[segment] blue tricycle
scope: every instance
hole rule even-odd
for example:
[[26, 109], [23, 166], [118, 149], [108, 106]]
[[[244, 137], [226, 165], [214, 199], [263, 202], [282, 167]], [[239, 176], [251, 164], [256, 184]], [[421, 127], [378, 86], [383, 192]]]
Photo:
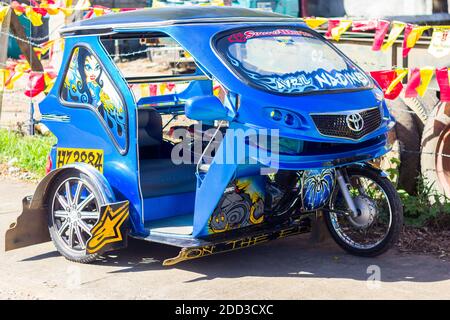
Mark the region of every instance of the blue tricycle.
[[[178, 256], [164, 261], [164, 265], [246, 247], [310, 231], [314, 223], [323, 220], [334, 240], [346, 251], [361, 256], [376, 256], [390, 248], [397, 241], [403, 222], [402, 205], [394, 186], [372, 160], [383, 156], [391, 149], [386, 136], [395, 123], [387, 108], [382, 91], [370, 77], [332, 44], [297, 18], [261, 11], [230, 7], [204, 7], [172, 8], [168, 7], [116, 13], [78, 22], [60, 30], [65, 43], [61, 70], [52, 89], [39, 106], [43, 122], [58, 138], [48, 157], [48, 174], [39, 184], [33, 196], [23, 199], [23, 213], [6, 233], [6, 251], [50, 240], [62, 255], [71, 261], [89, 263], [105, 252], [125, 247], [129, 237], [180, 247]], [[188, 67], [182, 69], [173, 64], [172, 74], [156, 75], [152, 73], [128, 76], [122, 69], [117, 43], [137, 44], [160, 53], [151, 56], [152, 61], [174, 55]], [[137, 98], [133, 88], [146, 88], [154, 84], [183, 85], [168, 93], [155, 93]], [[184, 117], [185, 121], [166, 134], [169, 123]], [[179, 48], [171, 51], [168, 43]]]

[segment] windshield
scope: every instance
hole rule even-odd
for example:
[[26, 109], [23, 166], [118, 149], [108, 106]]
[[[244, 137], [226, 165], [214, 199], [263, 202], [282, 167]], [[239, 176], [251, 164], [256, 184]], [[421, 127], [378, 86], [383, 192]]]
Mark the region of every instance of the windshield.
[[227, 34], [219, 38], [216, 45], [221, 56], [243, 80], [269, 91], [285, 94], [298, 94], [324, 90], [352, 89], [365, 88], [370, 84], [369, 78], [357, 67], [326, 42], [304, 29], [282, 28], [275, 28], [255, 28], [236, 31]]

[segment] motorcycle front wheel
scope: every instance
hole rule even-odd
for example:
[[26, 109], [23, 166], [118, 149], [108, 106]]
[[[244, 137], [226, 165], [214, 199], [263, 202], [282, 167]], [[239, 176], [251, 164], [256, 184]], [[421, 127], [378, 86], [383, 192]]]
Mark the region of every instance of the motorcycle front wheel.
[[325, 221], [331, 235], [338, 245], [348, 252], [355, 255], [369, 257], [380, 255], [393, 246], [398, 240], [403, 224], [403, 206], [396, 190], [391, 182], [378, 170], [368, 167], [350, 167], [345, 169], [346, 173], [345, 177], [347, 186], [355, 204], [358, 212], [357, 216], [353, 216], [343, 196], [339, 186], [337, 186], [330, 200], [329, 210], [325, 214]]

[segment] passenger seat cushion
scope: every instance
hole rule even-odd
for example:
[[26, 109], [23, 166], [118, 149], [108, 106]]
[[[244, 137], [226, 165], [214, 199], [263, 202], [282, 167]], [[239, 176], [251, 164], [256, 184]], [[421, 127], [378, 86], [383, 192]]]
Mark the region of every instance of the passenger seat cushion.
[[160, 114], [156, 110], [152, 109], [139, 109], [138, 112], [138, 132], [139, 144], [141, 147], [156, 146], [161, 144], [162, 140], [162, 119]]

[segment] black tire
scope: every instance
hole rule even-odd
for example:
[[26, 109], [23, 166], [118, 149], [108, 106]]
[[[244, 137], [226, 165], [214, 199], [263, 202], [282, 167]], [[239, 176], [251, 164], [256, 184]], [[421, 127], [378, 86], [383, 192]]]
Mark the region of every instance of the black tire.
[[[76, 170], [69, 170], [58, 175], [52, 183], [52, 185], [47, 196], [48, 214], [48, 227], [51, 238], [58, 252], [70, 261], [81, 263], [90, 263], [94, 261], [98, 258], [98, 253], [92, 254], [88, 254], [85, 249], [81, 250], [70, 249], [68, 244], [58, 232], [58, 224], [63, 224], [65, 220], [56, 222], [56, 207], [60, 201], [55, 200], [56, 193], [68, 180], [73, 181], [72, 179], [76, 179], [82, 182], [96, 198], [91, 202], [95, 203], [98, 212], [100, 212], [100, 207], [104, 205], [106, 201], [102, 193], [97, 186], [97, 184], [88, 176]], [[82, 238], [87, 242], [88, 238], [81, 235]], [[87, 225], [92, 229], [94, 223]], [[60, 212], [65, 210], [59, 210]], [[94, 221], [94, 219], [89, 221]]]
[[410, 194], [416, 194], [417, 190], [417, 178], [420, 172], [420, 148], [421, 136], [414, 115], [407, 105], [399, 99], [389, 102], [389, 106], [392, 114], [395, 118], [397, 122], [394, 128], [396, 139], [398, 140], [400, 147], [400, 159], [398, 183], [399, 188], [403, 189]]
[[450, 168], [448, 161], [448, 157], [441, 157], [440, 160], [438, 154], [441, 153], [447, 154], [449, 152], [445, 149], [440, 150], [443, 146], [444, 138], [450, 129], [450, 115], [449, 108], [450, 104], [442, 103], [433, 110], [426, 123], [423, 131], [422, 138], [421, 172], [426, 186], [431, 188], [429, 201], [433, 203], [435, 200], [434, 195], [443, 195], [450, 196], [448, 181], [439, 179], [438, 174], [444, 177], [446, 172], [449, 172]]
[[[331, 235], [338, 245], [346, 251], [354, 255], [366, 257], [372, 257], [377, 256], [385, 252], [393, 246], [398, 241], [403, 224], [403, 206], [396, 190], [391, 182], [386, 177], [382, 176], [381, 172], [369, 167], [350, 167], [346, 169], [349, 180], [353, 176], [365, 177], [375, 182], [384, 192], [391, 208], [391, 222], [390, 227], [386, 235], [381, 242], [370, 248], [359, 248], [351, 245], [347, 242], [343, 240], [333, 225], [332, 218], [330, 212], [325, 212], [325, 221], [328, 229]], [[338, 186], [336, 186], [336, 189], [331, 200], [335, 202], [339, 195]]]

